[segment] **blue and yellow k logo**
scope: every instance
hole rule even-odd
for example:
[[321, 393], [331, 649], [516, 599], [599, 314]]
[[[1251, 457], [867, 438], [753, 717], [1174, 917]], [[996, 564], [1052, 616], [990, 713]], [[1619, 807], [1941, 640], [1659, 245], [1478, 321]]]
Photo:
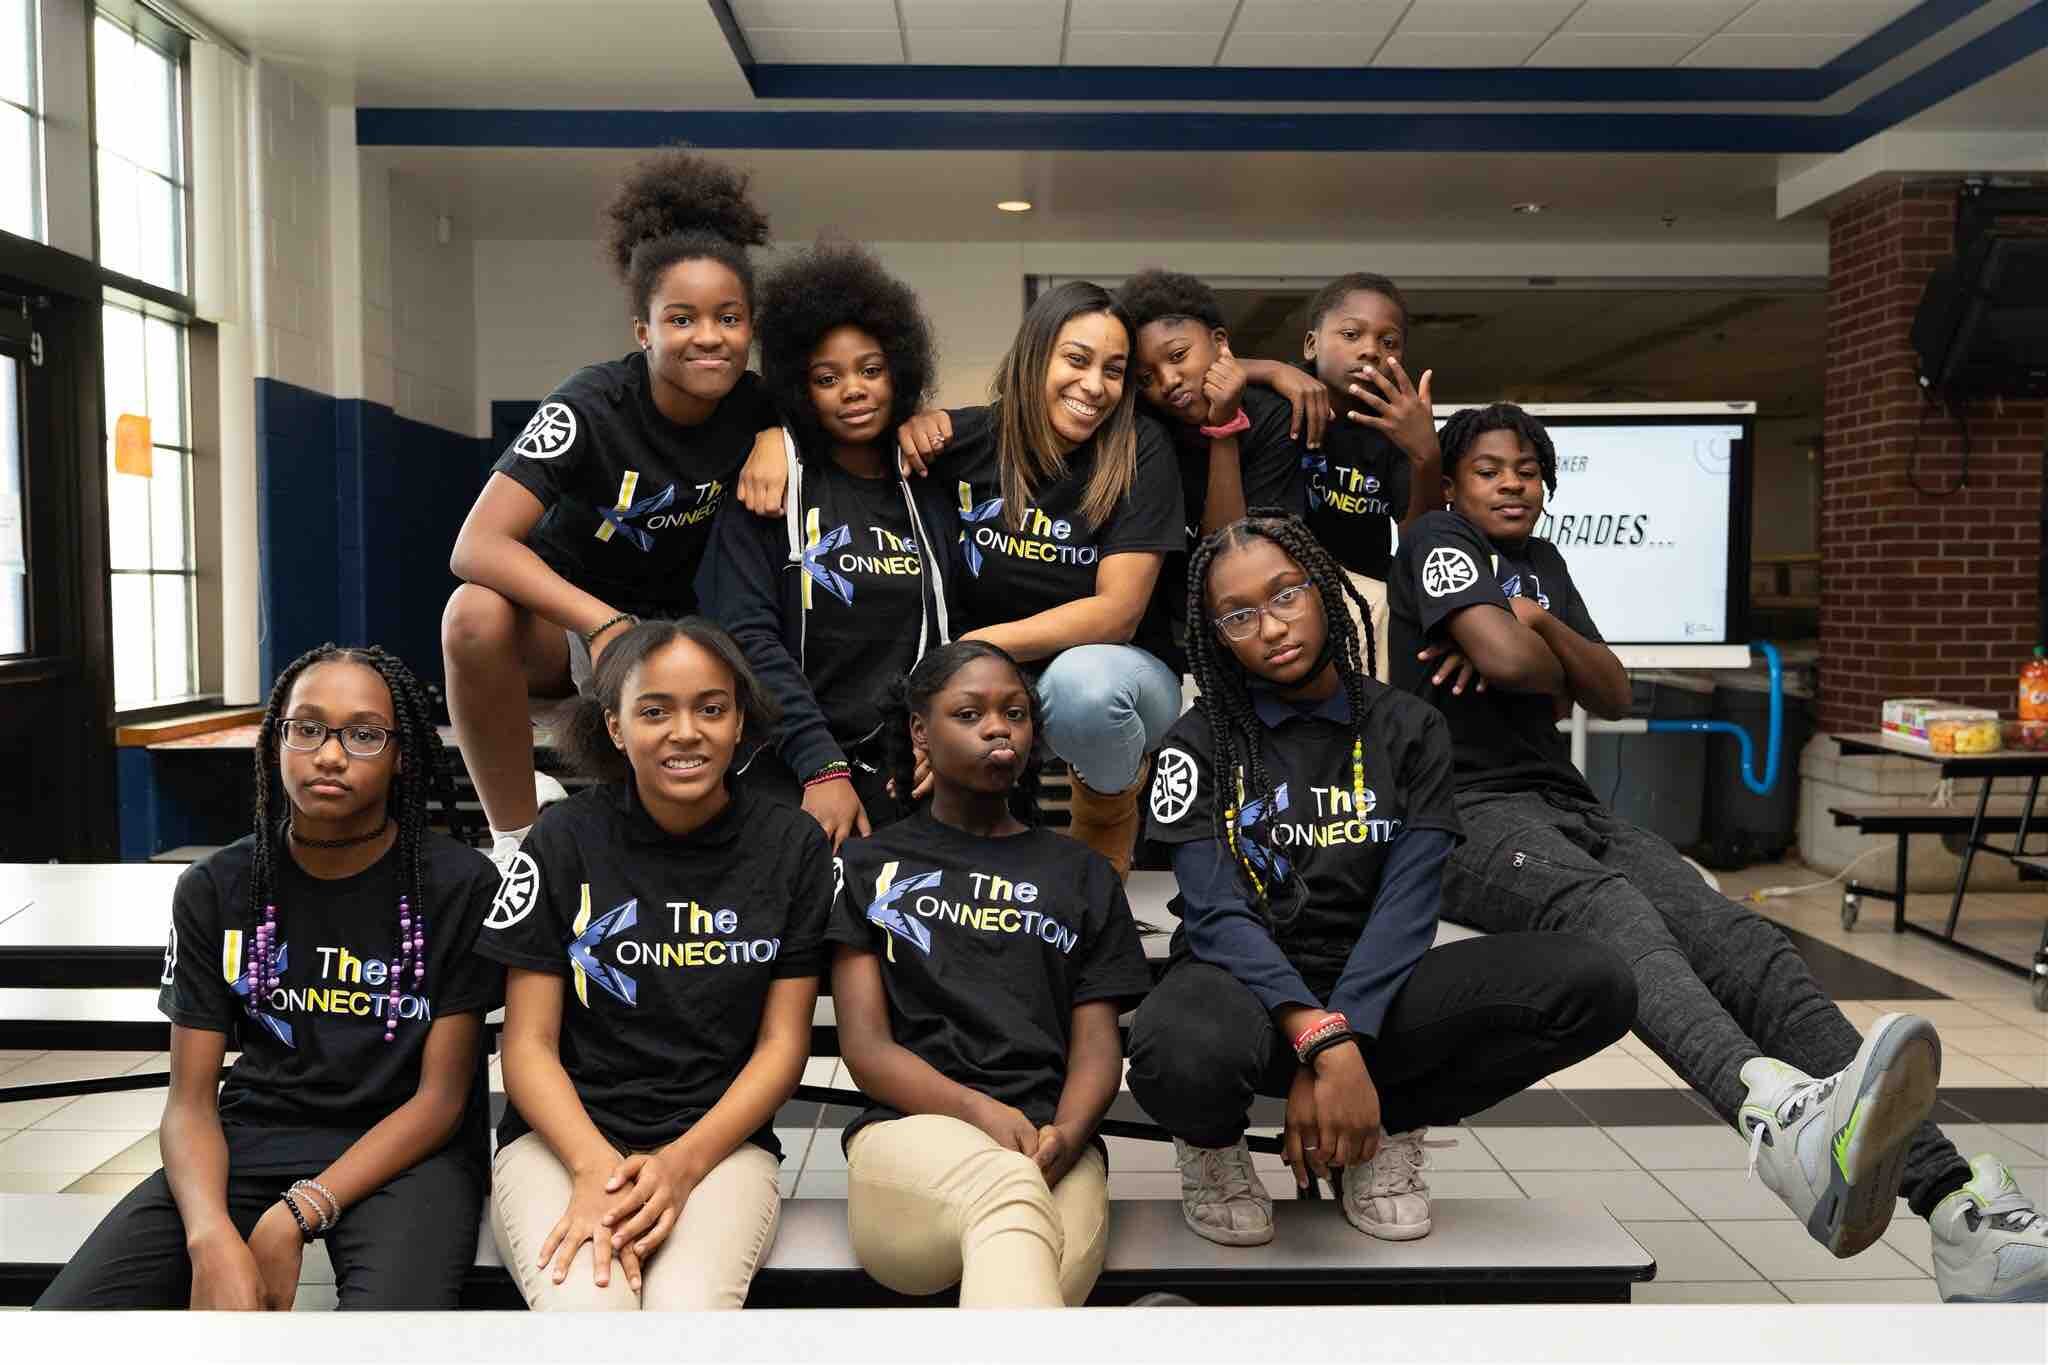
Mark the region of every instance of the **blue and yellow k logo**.
[[971, 484], [961, 480], [957, 485], [962, 524], [961, 541], [965, 559], [971, 574], [978, 576], [984, 559], [973, 539], [973, 527], [993, 520], [1001, 514], [1005, 500], [1000, 496], [976, 505], [973, 501]]
[[641, 501], [634, 500], [639, 474], [637, 470], [627, 470], [622, 478], [619, 495], [615, 505], [602, 511], [602, 522], [595, 531], [595, 538], [608, 543], [617, 534], [622, 534], [643, 552], [652, 552], [655, 538], [649, 530], [631, 523], [666, 509], [674, 503], [675, 487], [671, 484], [659, 493]]
[[805, 512], [805, 547], [800, 564], [804, 575], [800, 587], [803, 610], [811, 610], [813, 585], [817, 584], [847, 605], [851, 605], [854, 597], [854, 583], [830, 567], [825, 558], [830, 552], [845, 547], [850, 541], [849, 525], [842, 524], [820, 537], [820, 509], [813, 507]]
[[581, 889], [580, 909], [571, 927], [575, 937], [568, 946], [574, 987], [579, 1000], [585, 1007], [589, 1006], [588, 985], [592, 982], [628, 1006], [636, 1005], [637, 987], [635, 980], [614, 966], [598, 961], [596, 950], [602, 942], [634, 926], [637, 920], [637, 899], [631, 899], [592, 921], [589, 884], [583, 883]]
[[938, 886], [942, 880], [942, 870], [915, 874], [900, 880], [896, 879], [899, 862], [892, 860], [881, 867], [876, 884], [876, 897], [866, 907], [866, 919], [886, 931], [885, 949], [890, 960], [894, 961], [893, 942], [899, 937], [929, 956], [931, 949], [931, 934], [926, 925], [907, 914], [898, 904], [905, 894]]

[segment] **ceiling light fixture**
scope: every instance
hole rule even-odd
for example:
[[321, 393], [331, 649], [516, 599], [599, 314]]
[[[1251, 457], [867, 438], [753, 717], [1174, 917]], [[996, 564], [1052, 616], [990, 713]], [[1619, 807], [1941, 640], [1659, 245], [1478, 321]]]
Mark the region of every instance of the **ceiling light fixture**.
[[1513, 212], [1522, 215], [1535, 215], [1546, 211], [1547, 205], [1534, 201], [1517, 202], [1511, 206]]
[[1031, 201], [1019, 199], [1010, 199], [997, 202], [995, 206], [998, 210], [1009, 213], [1024, 213], [1032, 210], [1033, 206]]

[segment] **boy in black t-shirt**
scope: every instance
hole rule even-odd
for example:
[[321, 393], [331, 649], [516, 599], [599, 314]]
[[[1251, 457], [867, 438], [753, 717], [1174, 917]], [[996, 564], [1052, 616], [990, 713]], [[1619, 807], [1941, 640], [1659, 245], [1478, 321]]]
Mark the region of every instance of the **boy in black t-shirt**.
[[[1310, 299], [1302, 364], [1323, 383], [1336, 413], [1320, 447], [1299, 451], [1307, 480], [1308, 527], [1345, 568], [1369, 604], [1376, 639], [1387, 639], [1386, 588], [1395, 526], [1404, 527], [1438, 503], [1434, 493], [1440, 481], [1440, 455], [1432, 414], [1432, 370], [1412, 383], [1403, 364], [1409, 329], [1408, 307], [1398, 287], [1386, 276], [1360, 271], [1334, 279]], [[1373, 662], [1374, 677], [1388, 679], [1385, 645]]]
[[832, 887], [829, 848], [815, 821], [798, 809], [728, 789], [727, 776], [744, 729], [765, 730], [773, 718], [736, 645], [708, 621], [639, 622], [608, 649], [563, 741], [581, 766], [609, 779], [547, 809], [517, 855], [477, 951], [509, 968], [503, 1051], [507, 1099], [493, 1171], [491, 1227], [502, 1257], [530, 1306], [552, 1310], [669, 1311], [740, 1308], [780, 1217], [773, 1113], [793, 1093], [806, 1059]]
[[846, 1130], [849, 1226], [855, 1253], [867, 1272], [898, 1293], [933, 1294], [958, 1281], [961, 1307], [1050, 1307], [1083, 1303], [1101, 1270], [1108, 1236], [1107, 1157], [1094, 1131], [1119, 1089], [1118, 1012], [1149, 985], [1149, 974], [1120, 879], [1106, 860], [1074, 841], [1022, 822], [1010, 807], [1019, 783], [1035, 784], [1038, 702], [1017, 664], [995, 645], [963, 641], [932, 652], [911, 674], [890, 725], [899, 790], [913, 782], [913, 751], [933, 775], [929, 806], [842, 851], [837, 899], [827, 937], [835, 943], [834, 997], [845, 1064], [872, 1103]]
[[[1925, 1018], [1886, 1014], [1861, 1039], [1777, 928], [1710, 888], [1667, 842], [1617, 817], [1588, 791], [1555, 724], [1576, 703], [1611, 718], [1627, 712], [1631, 690], [1621, 664], [1601, 641], [1559, 551], [1534, 533], [1556, 476], [1555, 452], [1540, 424], [1512, 404], [1459, 412], [1442, 431], [1446, 496], [1453, 508], [1423, 517], [1403, 535], [1391, 592], [1397, 684], [1438, 704], [1452, 731], [1459, 811], [1469, 836], [1444, 871], [1444, 915], [1485, 930], [1564, 929], [1593, 935], [1623, 952], [1639, 985], [1635, 1032], [1749, 1139], [1756, 1168], [1831, 1253], [1852, 1256], [1883, 1233], [1899, 1193], [1934, 1226], [1936, 1273], [1945, 1297], [2016, 1298], [2048, 1292], [2048, 1221], [2035, 1217], [1994, 1157], [1967, 1164], [1926, 1117], [1934, 1102], [1940, 1043]], [[2029, 1252], [2000, 1259], [2000, 1250], [2018, 1244]]]
[[[426, 694], [404, 665], [382, 651], [325, 647], [298, 658], [277, 679], [261, 727], [255, 831], [190, 867], [178, 881], [158, 1007], [172, 1020], [170, 1087], [160, 1134], [164, 1166], [117, 1205], [42, 1295], [38, 1308], [290, 1309], [297, 1291], [306, 1242], [327, 1238], [341, 1309], [453, 1309], [472, 1261], [487, 1171], [482, 1016], [499, 1002], [503, 973], [470, 952], [499, 884], [489, 861], [425, 825], [428, 787], [453, 806]], [[241, 1053], [215, 1099], [219, 1069], [230, 1046]], [[288, 803], [275, 820], [273, 769]]]
[[1253, 1094], [1287, 1097], [1285, 1154], [1300, 1186], [1341, 1171], [1342, 1213], [1359, 1231], [1388, 1240], [1414, 1240], [1432, 1229], [1424, 1162], [1427, 1125], [1454, 1123], [1597, 1051], [1622, 1034], [1635, 1007], [1627, 966], [1590, 939], [1512, 934], [1433, 948], [1441, 868], [1461, 836], [1443, 721], [1424, 704], [1365, 676], [1360, 662], [1371, 651], [1340, 602], [1350, 589], [1336, 563], [1297, 519], [1248, 518], [1206, 539], [1193, 558], [1187, 604], [1190, 650], [1203, 698], [1161, 748], [1151, 795], [1152, 836], [1172, 846], [1181, 924], [1168, 974], [1139, 1007], [1131, 1032], [1131, 1093], [1176, 1138], [1185, 1220], [1205, 1239], [1238, 1246], [1272, 1239], [1272, 1204], [1252, 1167], [1243, 1135]]

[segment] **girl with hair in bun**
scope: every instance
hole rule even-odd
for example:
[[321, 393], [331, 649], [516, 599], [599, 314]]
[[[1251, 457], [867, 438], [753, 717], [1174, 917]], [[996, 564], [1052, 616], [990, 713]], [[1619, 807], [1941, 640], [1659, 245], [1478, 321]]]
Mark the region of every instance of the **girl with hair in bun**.
[[750, 198], [745, 174], [694, 155], [670, 151], [644, 160], [620, 187], [604, 214], [604, 246], [626, 289], [637, 350], [622, 359], [585, 366], [557, 387], [501, 456], [456, 539], [450, 568], [462, 581], [446, 608], [442, 630], [450, 715], [493, 835], [492, 858], [506, 867], [538, 811], [527, 698], [566, 696], [587, 686], [596, 659], [640, 617], [677, 618], [696, 609], [693, 582], [719, 506], [731, 496], [756, 441], [781, 474], [774, 410], [746, 364], [753, 335], [753, 277], [747, 249], [767, 241], [768, 220]]
[[1167, 594], [1156, 592], [1164, 557], [1185, 544], [1180, 476], [1172, 443], [1155, 421], [1136, 412], [1137, 386], [1129, 381], [1135, 333], [1118, 301], [1095, 283], [1067, 282], [1047, 290], [1032, 304], [992, 381], [990, 405], [914, 416], [898, 433], [904, 458], [917, 471], [938, 459], [942, 487], [956, 494], [961, 638], [995, 644], [1027, 667], [1042, 702], [1045, 741], [1073, 772], [1070, 833], [1127, 873], [1138, 825], [1137, 800], [1148, 758], [1183, 704]]
[[886, 686], [949, 636], [941, 558], [951, 544], [934, 545], [929, 531], [951, 524], [939, 485], [904, 479], [896, 465], [893, 434], [927, 396], [934, 374], [933, 334], [914, 293], [857, 245], [819, 245], [775, 271], [762, 287], [760, 336], [764, 385], [784, 416], [788, 488], [783, 515], [763, 518], [732, 502], [720, 512], [696, 587], [705, 611], [731, 632], [781, 712], [780, 727], [743, 770], [750, 787], [810, 812], [836, 847], [848, 837], [867, 834], [903, 813], [887, 782], [881, 732]]
[[794, 1092], [807, 1057], [833, 884], [832, 855], [815, 823], [794, 807], [771, 804], [729, 784], [733, 754], [747, 733], [771, 726], [774, 712], [731, 638], [700, 616], [635, 623], [611, 642], [565, 730], [564, 748], [599, 783], [547, 808], [520, 850], [524, 877], [510, 879], [478, 941], [478, 953], [508, 967], [502, 1055], [507, 1100], [493, 1171], [490, 1223], [501, 1256], [532, 1309], [670, 1311], [740, 1308], [779, 1225], [777, 1110]]

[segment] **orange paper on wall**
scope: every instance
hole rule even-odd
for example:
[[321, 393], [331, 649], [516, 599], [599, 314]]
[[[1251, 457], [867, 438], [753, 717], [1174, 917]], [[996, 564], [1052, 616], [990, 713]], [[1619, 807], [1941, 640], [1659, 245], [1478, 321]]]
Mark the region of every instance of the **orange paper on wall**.
[[150, 420], [147, 416], [123, 413], [116, 419], [114, 439], [114, 463], [116, 472], [136, 475], [146, 478], [151, 477], [153, 470], [153, 455]]

